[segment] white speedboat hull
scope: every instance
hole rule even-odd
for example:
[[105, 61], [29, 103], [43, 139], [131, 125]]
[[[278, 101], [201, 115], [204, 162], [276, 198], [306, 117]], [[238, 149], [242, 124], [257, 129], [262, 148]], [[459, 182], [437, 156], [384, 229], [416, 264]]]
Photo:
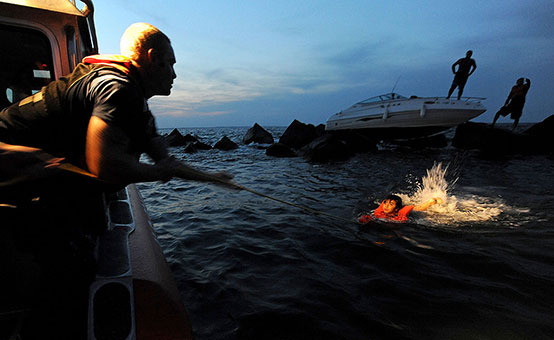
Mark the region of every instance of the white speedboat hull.
[[369, 100], [360, 102], [330, 117], [326, 124], [326, 131], [349, 130], [362, 130], [373, 131], [381, 135], [386, 135], [386, 132], [395, 132], [393, 137], [397, 138], [397, 134], [407, 133], [408, 137], [413, 137], [420, 130], [422, 135], [439, 131], [456, 126], [476, 117], [486, 111], [481, 102], [484, 98], [465, 98], [460, 100], [435, 97], [421, 98], [417, 97], [407, 98], [390, 94], [383, 100]]

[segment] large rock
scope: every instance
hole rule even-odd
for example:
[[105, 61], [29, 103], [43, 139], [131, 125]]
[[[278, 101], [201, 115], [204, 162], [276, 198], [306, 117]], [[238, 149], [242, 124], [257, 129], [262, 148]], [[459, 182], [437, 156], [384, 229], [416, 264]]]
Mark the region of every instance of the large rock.
[[448, 146], [448, 140], [444, 134], [438, 134], [436, 135], [423, 137], [406, 140], [395, 140], [389, 141], [393, 144], [400, 146], [407, 147], [415, 149], [434, 148], [442, 148]]
[[275, 143], [271, 145], [266, 149], [266, 155], [276, 157], [296, 157], [297, 155], [290, 147], [282, 143]]
[[317, 137], [324, 135], [326, 133], [325, 126], [324, 124], [320, 124], [315, 127], [315, 130]]
[[183, 151], [186, 153], [194, 153], [198, 152], [197, 148], [195, 147], [193, 142], [189, 142], [184, 148]]
[[302, 148], [299, 153], [302, 157], [311, 162], [324, 163], [334, 161], [341, 161], [350, 158], [354, 153], [344, 140], [333, 134], [325, 134], [325, 135], [318, 137], [310, 143]]
[[537, 149], [535, 144], [538, 139], [531, 135], [515, 133], [508, 130], [491, 127], [489, 124], [468, 122], [458, 126], [454, 137], [451, 144], [455, 147], [465, 149], [477, 149], [489, 154], [494, 155], [513, 154], [515, 153], [530, 154], [542, 152], [541, 150]]
[[554, 115], [551, 115], [544, 120], [532, 126], [527, 130], [524, 133], [530, 136], [534, 140], [536, 144], [530, 147], [536, 148], [539, 152], [550, 154], [554, 154]]
[[227, 151], [230, 150], [237, 149], [238, 147], [238, 145], [232, 141], [226, 136], [225, 136], [219, 140], [214, 146], [213, 148]]
[[187, 143], [182, 139], [184, 138], [182, 134], [176, 129], [173, 129], [170, 134], [165, 137], [167, 144], [172, 147], [177, 146], [183, 146]]
[[280, 136], [279, 142], [284, 144], [290, 147], [295, 149], [299, 149], [312, 141], [318, 137], [317, 131], [315, 125], [302, 123], [298, 120], [294, 120], [287, 128], [281, 137]]
[[197, 140], [198, 139], [190, 134], [186, 134], [188, 135], [184, 136], [177, 130], [179, 129], [174, 129], [169, 135], [165, 137], [167, 142], [170, 147], [181, 146], [185, 146], [187, 143], [192, 142], [196, 142]]
[[526, 134], [534, 136], [542, 139], [553, 140], [554, 138], [554, 115], [551, 115], [539, 123], [535, 124], [525, 131]]
[[377, 149], [377, 142], [373, 139], [364, 134], [358, 132], [353, 130], [343, 130], [339, 131], [326, 132], [332, 134], [343, 141], [353, 153], [364, 153], [378, 150]]
[[357, 153], [369, 152], [377, 150], [376, 141], [366, 136], [355, 131], [341, 131], [325, 132], [325, 125], [321, 124], [316, 127], [310, 124], [305, 124], [295, 120], [286, 130], [282, 137], [280, 138], [280, 142], [270, 146], [271, 150], [268, 148], [266, 154], [271, 156], [286, 157], [294, 155], [294, 149], [298, 150], [298, 154], [309, 161], [322, 163], [333, 161], [340, 161], [345, 160]]
[[255, 122], [254, 126], [249, 129], [246, 133], [243, 138], [243, 144], [249, 144], [253, 142], [261, 144], [271, 144], [275, 141], [272, 135], [262, 127]]
[[212, 146], [199, 141], [197, 141], [193, 143], [193, 146], [198, 150], [211, 150], [212, 148]]

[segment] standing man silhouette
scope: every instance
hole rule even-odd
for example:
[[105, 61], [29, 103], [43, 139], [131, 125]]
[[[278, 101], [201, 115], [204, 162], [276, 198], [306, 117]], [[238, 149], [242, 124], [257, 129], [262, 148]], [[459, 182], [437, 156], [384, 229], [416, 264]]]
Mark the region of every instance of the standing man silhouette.
[[[474, 59], [471, 58], [473, 51], [469, 49], [466, 53], [466, 57], [458, 59], [452, 66], [452, 71], [455, 75], [454, 79], [448, 93], [447, 99], [449, 99], [456, 87], [458, 87], [458, 94], [457, 99], [459, 100], [461, 97], [466, 83], [469, 76], [475, 71], [477, 67]], [[456, 66], [458, 66], [458, 70], [456, 72]]]

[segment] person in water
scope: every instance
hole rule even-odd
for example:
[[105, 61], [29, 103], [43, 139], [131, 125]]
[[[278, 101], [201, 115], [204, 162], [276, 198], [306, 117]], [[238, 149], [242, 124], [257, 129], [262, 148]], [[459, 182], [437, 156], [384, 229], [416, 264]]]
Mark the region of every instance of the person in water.
[[[471, 58], [473, 52], [469, 49], [466, 53], [466, 57], [458, 59], [452, 66], [452, 71], [455, 75], [451, 86], [449, 90], [447, 98], [450, 98], [456, 87], [458, 87], [458, 94], [457, 99], [459, 100], [462, 96], [465, 85], [469, 76], [473, 74], [477, 67], [474, 59]], [[458, 66], [458, 70], [456, 72], [456, 66]]]
[[370, 214], [362, 215], [359, 219], [359, 223], [369, 223], [374, 217], [380, 219], [384, 219], [404, 222], [408, 220], [408, 217], [411, 211], [424, 211], [436, 204], [441, 204], [444, 202], [439, 198], [433, 198], [419, 205], [403, 205], [402, 200], [398, 195], [388, 195], [383, 201], [377, 209], [373, 212], [373, 218]]
[[519, 78], [516, 83], [512, 88], [509, 94], [503, 107], [497, 112], [491, 125], [494, 126], [496, 122], [500, 115], [505, 116], [511, 114], [510, 118], [514, 120], [512, 127], [513, 131], [517, 126], [522, 113], [526, 98], [526, 95], [530, 87], [531, 83], [529, 79]]

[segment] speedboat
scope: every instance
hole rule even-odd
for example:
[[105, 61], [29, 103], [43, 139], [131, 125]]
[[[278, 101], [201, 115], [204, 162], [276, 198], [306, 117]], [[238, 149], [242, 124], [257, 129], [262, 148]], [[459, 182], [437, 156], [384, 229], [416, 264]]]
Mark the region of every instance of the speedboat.
[[466, 122], [482, 114], [486, 109], [481, 102], [487, 98], [469, 97], [463, 97], [459, 99], [449, 99], [442, 97], [422, 97], [412, 96], [408, 98], [396, 93], [389, 93], [370, 98], [359, 102], [333, 115], [327, 120], [325, 129], [329, 131], [352, 130], [361, 131], [372, 136], [383, 139], [392, 138], [409, 138], [425, 136], [442, 131]]

